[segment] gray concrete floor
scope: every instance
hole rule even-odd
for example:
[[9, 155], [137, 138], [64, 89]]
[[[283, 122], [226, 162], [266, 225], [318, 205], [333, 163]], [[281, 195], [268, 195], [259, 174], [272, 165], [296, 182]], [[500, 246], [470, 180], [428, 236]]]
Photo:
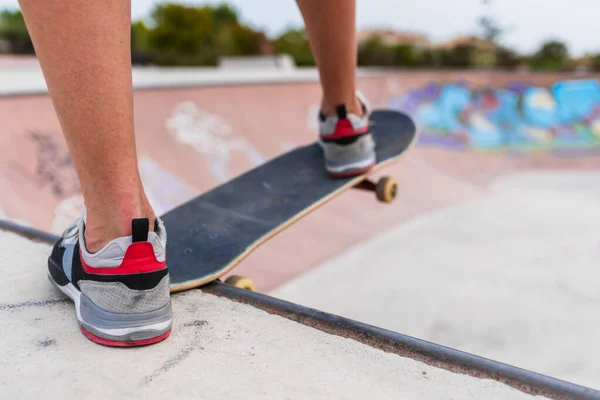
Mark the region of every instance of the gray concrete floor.
[[431, 367], [416, 361], [380, 351], [351, 340], [327, 334], [251, 307], [195, 290], [173, 296], [175, 323], [171, 337], [158, 345], [134, 349], [111, 349], [91, 343], [79, 331], [72, 304], [47, 281], [46, 260], [50, 251], [49, 246], [32, 243], [15, 235], [0, 231], [0, 269], [3, 277], [0, 288], [0, 397], [8, 399], [234, 399], [433, 399], [523, 399], [533, 397], [494, 381], [484, 380]]
[[498, 180], [489, 187], [490, 193], [484, 198], [422, 216], [385, 233], [284, 285], [270, 294], [278, 297], [494, 359], [598, 389], [600, 384], [600, 263], [600, 172], [565, 172], [528, 173]]

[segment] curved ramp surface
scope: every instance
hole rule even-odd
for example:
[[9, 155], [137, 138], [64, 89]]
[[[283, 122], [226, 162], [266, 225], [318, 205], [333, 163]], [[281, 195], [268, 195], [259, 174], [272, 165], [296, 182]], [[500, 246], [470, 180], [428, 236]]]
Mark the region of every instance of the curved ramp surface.
[[553, 172], [543, 171], [517, 175], [496, 180], [489, 185], [487, 195], [465, 203], [417, 217], [329, 261], [274, 291], [273, 295], [291, 301], [512, 364], [587, 386], [599, 388], [600, 348], [597, 344], [597, 333], [600, 329], [600, 284], [600, 250], [598, 234], [600, 230], [600, 172], [563, 171]]
[[[441, 207], [460, 203], [486, 193], [483, 185], [492, 178], [518, 170], [550, 167], [559, 163], [563, 167], [600, 167], [600, 129], [600, 87], [596, 79], [578, 79], [572, 74], [512, 73], [497, 71], [393, 71], [360, 70], [359, 87], [375, 107], [404, 110], [414, 117], [422, 129], [420, 145], [406, 160], [385, 170], [384, 174], [394, 176], [400, 182], [400, 195], [395, 205], [384, 207], [372, 200], [371, 194], [348, 192], [271, 240], [242, 263], [236, 273], [250, 276], [261, 291], [271, 290], [318, 264], [407, 219]], [[135, 88], [135, 122], [141, 175], [149, 200], [159, 215], [289, 150], [315, 142], [317, 135], [317, 117], [321, 92], [316, 71], [311, 69], [281, 72], [267, 71], [224, 71], [207, 68], [135, 68], [133, 74]], [[4, 69], [0, 76], [0, 185], [0, 217], [57, 233], [62, 232], [81, 212], [83, 201], [75, 172], [40, 69], [33, 67]], [[299, 242], [306, 251], [297, 252]]]

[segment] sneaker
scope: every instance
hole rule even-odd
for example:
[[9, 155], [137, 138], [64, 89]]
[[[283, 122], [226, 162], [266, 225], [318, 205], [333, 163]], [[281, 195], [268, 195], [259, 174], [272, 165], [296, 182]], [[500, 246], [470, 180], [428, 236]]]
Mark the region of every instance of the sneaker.
[[319, 116], [320, 137], [319, 142], [324, 151], [325, 169], [332, 178], [345, 178], [363, 174], [367, 172], [376, 165], [375, 143], [369, 125], [370, 112], [364, 98], [358, 93], [358, 97], [361, 103], [363, 114], [359, 115], [348, 113], [345, 105], [337, 105], [336, 110], [336, 115], [326, 116], [321, 112]]
[[149, 232], [149, 219], [136, 219], [132, 221], [132, 236], [118, 238], [110, 242], [101, 250], [93, 254], [86, 250], [84, 237], [85, 225], [85, 210], [84, 215], [67, 230], [56, 244], [48, 261], [49, 279], [56, 287], [74, 301], [77, 318], [83, 334], [92, 341], [107, 346], [122, 347], [148, 345], [166, 339], [171, 332], [172, 318], [169, 285], [169, 276], [166, 264], [166, 234], [164, 225], [160, 219], [156, 219], [155, 232]]

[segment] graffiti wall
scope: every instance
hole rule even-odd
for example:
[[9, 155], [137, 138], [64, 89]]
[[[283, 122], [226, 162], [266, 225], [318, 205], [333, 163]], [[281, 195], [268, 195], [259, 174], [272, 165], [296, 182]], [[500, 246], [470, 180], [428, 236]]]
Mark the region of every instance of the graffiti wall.
[[[317, 118], [321, 93], [318, 82], [214, 86], [140, 90], [135, 93], [135, 120], [140, 172], [149, 200], [159, 215], [208, 190], [295, 147], [315, 142], [318, 134]], [[484, 150], [513, 149], [574, 149], [579, 152], [600, 146], [600, 87], [596, 79], [576, 80], [537, 75], [528, 83], [518, 83], [511, 74], [468, 74], [468, 80], [460, 73], [380, 73], [361, 78], [359, 87], [375, 107], [389, 107], [411, 113], [421, 126], [421, 146]], [[0, 210], [0, 216], [59, 233], [80, 215], [83, 204], [80, 186], [50, 99], [47, 95], [0, 98]]]
[[528, 150], [551, 149], [589, 149], [600, 145], [600, 85], [596, 79], [560, 81], [550, 86], [538, 86], [517, 81], [498, 88], [476, 86], [468, 82], [444, 83], [427, 83], [421, 87], [393, 97], [390, 101], [390, 107], [410, 113], [418, 122], [422, 130], [421, 144], [442, 145], [448, 147], [483, 149], [511, 149]]

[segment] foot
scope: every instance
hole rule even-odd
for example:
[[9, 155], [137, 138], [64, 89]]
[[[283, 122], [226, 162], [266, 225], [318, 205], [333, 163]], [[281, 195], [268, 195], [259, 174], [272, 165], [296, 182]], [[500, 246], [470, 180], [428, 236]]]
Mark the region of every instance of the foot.
[[83, 334], [92, 341], [107, 346], [122, 347], [148, 345], [166, 339], [171, 332], [172, 318], [169, 285], [169, 277], [165, 257], [166, 236], [165, 227], [157, 217], [154, 232], [149, 231], [149, 219], [137, 219], [132, 221], [132, 236], [119, 238], [111, 241], [98, 252], [91, 254], [86, 249], [84, 236], [85, 226], [85, 212], [84, 217], [80, 218], [75, 225], [68, 229], [56, 244], [48, 261], [49, 279], [60, 290], [74, 301], [77, 318]]
[[337, 105], [335, 115], [325, 115], [322, 111], [319, 116], [320, 138], [319, 143], [323, 149], [325, 161], [325, 169], [332, 178], [345, 178], [363, 174], [367, 172], [374, 167], [376, 163], [375, 144], [369, 126], [369, 111], [366, 101], [359, 93], [359, 100], [361, 104], [361, 115], [350, 113], [345, 105]]

